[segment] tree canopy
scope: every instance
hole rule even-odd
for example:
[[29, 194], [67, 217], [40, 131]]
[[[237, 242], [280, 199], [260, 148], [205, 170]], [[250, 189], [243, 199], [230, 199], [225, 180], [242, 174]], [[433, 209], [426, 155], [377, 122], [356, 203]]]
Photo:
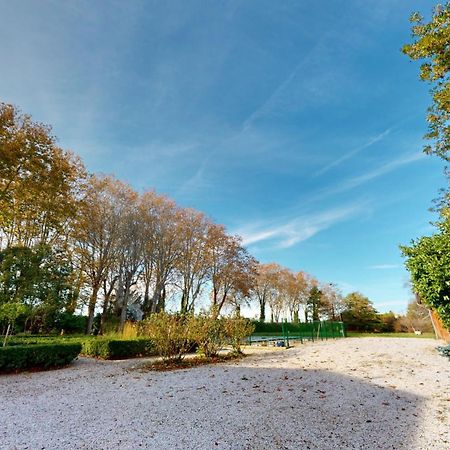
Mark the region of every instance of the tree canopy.
[[410, 274], [414, 290], [420, 297], [423, 302], [431, 308], [436, 310], [446, 326], [450, 328], [450, 228], [445, 227], [441, 232], [433, 235], [423, 237], [412, 242], [410, 246], [402, 246], [402, 252], [406, 259], [406, 266]]
[[426, 21], [420, 13], [416, 12], [411, 17], [413, 42], [405, 45], [401, 50], [412, 59], [421, 61], [420, 72], [420, 78], [431, 84], [432, 103], [429, 108], [427, 118], [429, 128], [426, 138], [431, 142], [425, 146], [425, 151], [430, 154], [435, 154], [450, 162], [450, 79], [449, 75], [450, 63], [450, 54], [449, 50], [450, 40], [450, 2], [444, 5], [439, 5], [434, 8], [430, 21]]

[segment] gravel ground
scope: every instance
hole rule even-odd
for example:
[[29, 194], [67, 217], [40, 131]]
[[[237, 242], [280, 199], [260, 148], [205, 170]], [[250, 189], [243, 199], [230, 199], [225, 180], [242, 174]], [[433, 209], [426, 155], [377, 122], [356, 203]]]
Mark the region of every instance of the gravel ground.
[[141, 372], [135, 369], [143, 360], [104, 362], [81, 358], [68, 368], [54, 371], [0, 376], [0, 449], [9, 449], [268, 449], [450, 449], [450, 363], [435, 351], [436, 341], [425, 339], [385, 338], [354, 338], [305, 344], [291, 349], [251, 348], [249, 357], [236, 362], [171, 372]]

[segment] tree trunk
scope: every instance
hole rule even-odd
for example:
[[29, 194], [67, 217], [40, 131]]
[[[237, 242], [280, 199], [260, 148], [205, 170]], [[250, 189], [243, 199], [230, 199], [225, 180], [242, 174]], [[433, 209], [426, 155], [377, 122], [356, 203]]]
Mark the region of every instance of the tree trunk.
[[260, 300], [260, 322], [264, 322], [265, 320], [265, 300]]
[[299, 311], [297, 310], [295, 310], [293, 314], [293, 322], [295, 323], [299, 323]]
[[85, 334], [90, 334], [92, 331], [93, 323], [94, 319], [95, 309], [97, 303], [97, 299], [98, 293], [100, 287], [99, 284], [97, 284], [93, 286], [93, 290], [89, 301], [88, 312], [88, 320]]
[[109, 301], [109, 297], [106, 297], [106, 295], [103, 304], [103, 308], [101, 316], [100, 325], [99, 335], [103, 335], [104, 331], [104, 326], [106, 321], [108, 310]]
[[127, 279], [123, 297], [121, 314], [120, 317], [119, 331], [123, 331], [124, 326], [126, 319], [127, 310], [128, 302], [130, 291], [130, 280]]

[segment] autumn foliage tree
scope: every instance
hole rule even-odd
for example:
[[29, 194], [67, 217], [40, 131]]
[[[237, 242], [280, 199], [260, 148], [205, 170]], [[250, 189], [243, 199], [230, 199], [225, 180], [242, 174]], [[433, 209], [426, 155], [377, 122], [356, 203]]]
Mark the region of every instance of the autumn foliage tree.
[[75, 215], [79, 204], [79, 192], [82, 187], [85, 174], [84, 168], [80, 160], [71, 154], [60, 149], [51, 133], [51, 128], [42, 124], [34, 122], [29, 115], [22, 115], [18, 109], [11, 105], [0, 103], [0, 246], [4, 248], [16, 245], [31, 247], [40, 244], [55, 244], [59, 238], [66, 236], [69, 223]]
[[55, 324], [57, 314], [87, 310], [86, 333], [105, 332], [108, 320], [120, 331], [128, 318], [146, 318], [171, 307], [187, 317], [204, 308], [212, 321], [222, 317], [226, 308], [233, 308], [237, 329], [245, 329], [240, 318], [241, 307], [255, 300], [259, 305], [261, 321], [265, 319], [266, 308], [270, 308], [272, 319], [279, 320], [286, 314], [293, 320], [299, 320], [299, 310], [305, 307], [310, 294], [312, 278], [303, 272], [293, 272], [277, 264], [259, 264], [243, 245], [241, 237], [228, 233], [223, 225], [215, 223], [201, 212], [180, 206], [167, 197], [150, 190], [138, 194], [130, 185], [112, 176], [87, 174], [79, 159], [58, 147], [49, 127], [36, 122], [13, 106], [1, 103], [0, 108], [0, 305], [4, 311], [27, 311], [26, 324]]
[[436, 6], [433, 10], [431, 20], [425, 21], [423, 16], [417, 12], [411, 16], [413, 42], [404, 45], [403, 52], [412, 59], [421, 61], [420, 72], [420, 78], [431, 85], [432, 104], [429, 108], [427, 118], [429, 129], [426, 137], [430, 142], [425, 148], [426, 153], [435, 154], [449, 162], [450, 138], [450, 58], [448, 49], [450, 44], [450, 2]]

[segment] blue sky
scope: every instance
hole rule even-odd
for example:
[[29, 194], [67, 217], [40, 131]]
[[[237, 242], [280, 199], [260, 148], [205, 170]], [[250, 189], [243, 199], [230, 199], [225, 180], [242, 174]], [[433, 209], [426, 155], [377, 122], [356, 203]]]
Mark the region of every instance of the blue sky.
[[338, 283], [346, 293], [356, 289], [369, 296], [379, 310], [404, 311], [410, 295], [398, 245], [431, 231], [429, 206], [444, 182], [441, 162], [421, 153], [426, 126], [424, 118], [429, 101], [428, 86], [418, 81], [418, 67], [399, 51], [410, 38], [409, 14], [416, 9], [428, 13], [433, 2], [389, 0], [279, 1], [28, 1], [14, 2], [0, 0], [0, 100], [16, 104], [36, 119], [52, 125], [62, 147], [71, 149], [82, 156], [89, 170], [116, 174], [139, 190], [151, 187], [170, 196], [183, 206], [195, 207], [242, 236], [250, 251], [262, 262], [276, 261], [294, 270], [304, 269], [324, 281]]

